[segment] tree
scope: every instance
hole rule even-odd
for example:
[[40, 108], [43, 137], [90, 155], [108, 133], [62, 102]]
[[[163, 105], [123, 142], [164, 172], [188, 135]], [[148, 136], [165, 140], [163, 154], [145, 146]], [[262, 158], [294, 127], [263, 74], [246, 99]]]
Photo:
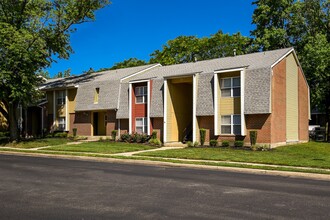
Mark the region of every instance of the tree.
[[252, 44], [252, 39], [242, 36], [239, 32], [232, 35], [227, 34], [223, 34], [222, 30], [217, 32], [217, 33], [209, 37], [199, 38], [192, 36], [180, 36], [172, 40], [169, 40], [166, 45], [162, 46], [162, 50], [158, 50], [154, 51], [151, 55], [150, 63], [160, 63], [164, 65], [168, 65], [182, 63], [193, 62], [197, 59], [198, 60], [204, 60], [223, 57], [230, 56], [234, 56], [234, 49], [237, 55], [245, 54], [251, 52], [255, 50]]
[[138, 66], [145, 65], [148, 63], [143, 60], [140, 60], [136, 58], [130, 58], [121, 62], [115, 63], [112, 67], [107, 69], [107, 68], [100, 69], [99, 71], [104, 71], [109, 69], [111, 70], [123, 68], [134, 67]]
[[70, 68], [66, 70], [65, 70], [63, 75], [64, 77], [68, 77], [71, 76], [71, 68]]
[[255, 44], [259, 45], [260, 49], [265, 50], [274, 49], [292, 46], [296, 49], [297, 53], [311, 90], [311, 106], [325, 112], [327, 116], [328, 137], [328, 141], [330, 140], [329, 136], [330, 126], [330, 93], [329, 89], [330, 75], [330, 63], [329, 59], [330, 49], [330, 16], [329, 12], [330, 4], [330, 0], [305, 0], [301, 1], [287, 0], [276, 1], [274, 0], [260, 0], [253, 2], [257, 7], [254, 12], [252, 23], [256, 25], [256, 29], [250, 32], [255, 38]]
[[42, 79], [35, 73], [48, 66], [54, 61], [54, 57], [67, 59], [72, 51], [70, 44], [70, 34], [76, 30], [71, 26], [96, 19], [93, 12], [109, 4], [108, 0], [38, 0], [34, 1], [22, 0], [13, 1], [11, 0], [1, 0], [0, 5], [0, 99], [8, 111], [8, 119], [9, 123], [11, 140], [19, 139], [18, 126], [18, 118], [16, 114], [16, 110], [20, 104], [25, 106], [38, 98], [38, 93], [35, 89]]

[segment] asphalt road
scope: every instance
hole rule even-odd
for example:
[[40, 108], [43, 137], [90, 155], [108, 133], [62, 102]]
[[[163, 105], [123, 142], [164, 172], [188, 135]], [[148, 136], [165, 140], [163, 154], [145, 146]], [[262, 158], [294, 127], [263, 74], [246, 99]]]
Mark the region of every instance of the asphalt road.
[[216, 171], [168, 167], [69, 160], [32, 157], [0, 155], [0, 219], [147, 219], [330, 219], [330, 182], [311, 180]]

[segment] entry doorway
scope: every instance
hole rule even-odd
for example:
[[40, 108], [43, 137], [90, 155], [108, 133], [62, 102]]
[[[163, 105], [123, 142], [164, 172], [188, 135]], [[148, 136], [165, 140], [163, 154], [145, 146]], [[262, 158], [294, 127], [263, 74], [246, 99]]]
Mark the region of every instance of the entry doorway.
[[107, 124], [106, 117], [106, 112], [93, 112], [93, 136], [105, 136], [106, 134], [106, 122]]

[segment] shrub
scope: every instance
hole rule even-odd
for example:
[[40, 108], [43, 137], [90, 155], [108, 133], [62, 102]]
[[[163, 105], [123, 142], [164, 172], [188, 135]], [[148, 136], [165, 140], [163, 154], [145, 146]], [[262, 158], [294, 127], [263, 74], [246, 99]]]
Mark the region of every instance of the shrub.
[[149, 144], [159, 146], [163, 145], [162, 144], [162, 142], [157, 138], [153, 138], [149, 140]]
[[199, 146], [199, 142], [195, 141], [193, 144], [194, 148], [195, 147]]
[[255, 145], [251, 146], [251, 150], [256, 151], [267, 151], [271, 150], [270, 145], [264, 144], [266, 145]]
[[67, 138], [67, 135], [69, 135], [65, 132], [59, 132], [61, 133], [57, 133], [53, 136], [55, 137], [60, 138]]
[[73, 137], [76, 137], [77, 135], [77, 128], [74, 128], [72, 129], [73, 133]]
[[103, 141], [103, 137], [99, 137], [99, 141]]
[[251, 131], [249, 132], [250, 134], [250, 140], [251, 146], [256, 145], [257, 139], [257, 131]]
[[200, 130], [200, 142], [202, 146], [204, 146], [206, 133], [206, 129], [202, 128]]
[[0, 137], [9, 137], [10, 135], [10, 133], [8, 132], [0, 132]]
[[157, 131], [153, 131], [151, 137], [151, 139], [157, 139]]
[[218, 141], [213, 139], [214, 140], [210, 140], [210, 144], [209, 142], [210, 147], [216, 147], [218, 145]]
[[244, 141], [235, 141], [234, 144], [235, 147], [239, 147], [240, 148], [244, 146]]
[[192, 142], [190, 141], [187, 142], [187, 147], [193, 147], [194, 146]]
[[224, 140], [223, 142], [222, 140], [222, 147], [229, 147], [229, 141]]
[[131, 135], [127, 133], [123, 134], [122, 134], [120, 139], [122, 140], [120, 141], [126, 142], [130, 142], [131, 140]]
[[115, 142], [117, 134], [118, 131], [117, 130], [113, 130], [111, 133], [112, 140], [114, 140]]

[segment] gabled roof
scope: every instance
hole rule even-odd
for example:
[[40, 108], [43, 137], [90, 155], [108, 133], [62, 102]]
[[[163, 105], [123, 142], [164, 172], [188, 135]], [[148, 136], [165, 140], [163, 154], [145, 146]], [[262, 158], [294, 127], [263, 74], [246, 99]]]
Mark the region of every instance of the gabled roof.
[[[95, 73], [95, 77], [91, 80], [87, 82], [80, 84], [78, 90], [76, 98], [76, 111], [104, 110], [111, 109], [117, 109], [120, 96], [119, 92], [120, 84], [121, 79], [126, 78], [132, 75], [140, 73], [154, 67], [158, 66], [158, 64], [153, 64], [151, 65], [147, 65], [136, 67], [126, 68]], [[99, 98], [98, 103], [94, 103], [95, 88], [99, 88]]]

